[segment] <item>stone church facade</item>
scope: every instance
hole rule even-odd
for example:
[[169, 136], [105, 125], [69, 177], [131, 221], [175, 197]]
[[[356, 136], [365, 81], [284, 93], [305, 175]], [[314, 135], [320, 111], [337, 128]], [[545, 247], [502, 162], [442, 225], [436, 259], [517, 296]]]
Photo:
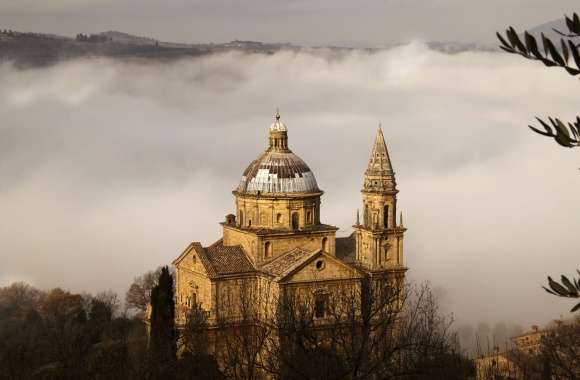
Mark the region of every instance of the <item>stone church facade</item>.
[[319, 189], [315, 176], [307, 164], [289, 149], [287, 128], [278, 114], [269, 129], [268, 147], [245, 170], [238, 186], [233, 192], [235, 200], [235, 213], [227, 215], [222, 223], [223, 237], [206, 248], [198, 242], [191, 243], [173, 263], [176, 269], [176, 316], [178, 326], [184, 322], [186, 313], [195, 303], [207, 313], [210, 324], [228, 315], [231, 304], [244, 298], [239, 289], [246, 288], [259, 289], [264, 297], [274, 298], [286, 289], [294, 289], [313, 299], [317, 316], [325, 317], [325, 295], [335, 286], [357, 286], [363, 277], [372, 278], [379, 281], [402, 280], [406, 270], [403, 251], [403, 237], [406, 230], [402, 224], [402, 217], [397, 224], [397, 188], [394, 173], [382, 130], [377, 131], [368, 166], [364, 174], [362, 193], [362, 220], [358, 214], [353, 233], [347, 237], [336, 237], [337, 227], [323, 223], [320, 208], [323, 191]]

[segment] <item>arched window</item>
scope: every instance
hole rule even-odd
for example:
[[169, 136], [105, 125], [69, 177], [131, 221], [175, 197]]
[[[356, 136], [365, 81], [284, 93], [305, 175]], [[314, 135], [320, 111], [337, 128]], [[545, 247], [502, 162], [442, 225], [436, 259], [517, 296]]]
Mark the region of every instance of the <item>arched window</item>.
[[299, 214], [297, 212], [293, 212], [295, 213], [292, 213], [292, 228], [294, 229], [298, 229], [299, 227]]
[[389, 206], [387, 205], [385, 205], [383, 209], [383, 220], [384, 226], [385, 228], [389, 228]]
[[313, 212], [309, 211], [307, 213], [307, 219], [308, 223], [312, 223], [312, 213]]
[[239, 220], [239, 225], [243, 227], [244, 225], [244, 213], [241, 209], [240, 211]]
[[265, 244], [265, 248], [264, 252], [265, 258], [269, 258], [272, 257], [272, 244], [270, 242], [266, 242]]
[[278, 224], [282, 223], [282, 214], [278, 213], [276, 217], [276, 220]]
[[329, 252], [328, 245], [328, 238], [324, 237], [322, 240], [322, 248], [323, 252], [327, 252], [327, 253]]

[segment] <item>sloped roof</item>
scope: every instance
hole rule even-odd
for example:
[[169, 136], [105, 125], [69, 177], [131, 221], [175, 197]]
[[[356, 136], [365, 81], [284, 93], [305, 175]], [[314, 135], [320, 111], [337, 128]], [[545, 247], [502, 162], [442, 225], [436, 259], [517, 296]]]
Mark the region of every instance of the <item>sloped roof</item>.
[[394, 173], [383, 133], [381, 128], [379, 128], [376, 135], [375, 141], [364, 177], [363, 190], [375, 192], [396, 192], [396, 183]]
[[242, 274], [254, 272], [255, 269], [250, 260], [241, 246], [224, 246], [222, 238], [208, 247], [204, 248], [199, 242], [194, 242], [190, 244], [178, 258], [173, 261], [173, 265], [177, 265], [187, 254], [189, 254], [193, 249], [200, 259], [209, 277], [214, 277], [231, 274]]
[[342, 266], [358, 274], [358, 270], [344, 262], [338, 258], [325, 253], [320, 249], [309, 251], [299, 248], [294, 248], [262, 266], [259, 270], [272, 276], [275, 277], [276, 281], [282, 281], [298, 271], [310, 262], [319, 257], [323, 257], [328, 260], [336, 263], [337, 265]]
[[233, 274], [246, 273], [255, 271], [254, 267], [241, 246], [224, 246], [222, 238], [210, 246], [204, 249], [206, 257], [217, 275]]
[[318, 250], [313, 252], [309, 251], [299, 248], [295, 248], [270, 261], [260, 268], [262, 271], [275, 277], [281, 276], [289, 272], [303, 262], [307, 258], [318, 252]]

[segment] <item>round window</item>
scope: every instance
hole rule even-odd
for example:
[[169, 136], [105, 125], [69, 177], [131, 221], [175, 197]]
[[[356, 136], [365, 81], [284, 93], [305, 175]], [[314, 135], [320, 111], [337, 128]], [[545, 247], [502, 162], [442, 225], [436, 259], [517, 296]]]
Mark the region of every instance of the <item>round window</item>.
[[324, 261], [322, 260], [318, 260], [315, 264], [317, 269], [320, 270], [324, 269], [325, 265]]

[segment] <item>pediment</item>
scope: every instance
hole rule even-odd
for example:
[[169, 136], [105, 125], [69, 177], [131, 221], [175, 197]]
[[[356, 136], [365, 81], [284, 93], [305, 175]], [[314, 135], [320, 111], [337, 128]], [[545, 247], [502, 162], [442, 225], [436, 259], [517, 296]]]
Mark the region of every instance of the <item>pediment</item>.
[[336, 280], [357, 279], [362, 278], [362, 274], [357, 269], [350, 266], [333, 256], [327, 254], [321, 251], [318, 251], [309, 256], [299, 265], [282, 277], [279, 281], [285, 283], [297, 283], [323, 281]]
[[184, 269], [193, 272], [202, 274], [207, 276], [208, 272], [205, 267], [204, 263], [205, 253], [203, 248], [200, 243], [194, 242], [189, 245], [182, 253], [179, 257], [175, 259], [172, 263], [178, 270]]

